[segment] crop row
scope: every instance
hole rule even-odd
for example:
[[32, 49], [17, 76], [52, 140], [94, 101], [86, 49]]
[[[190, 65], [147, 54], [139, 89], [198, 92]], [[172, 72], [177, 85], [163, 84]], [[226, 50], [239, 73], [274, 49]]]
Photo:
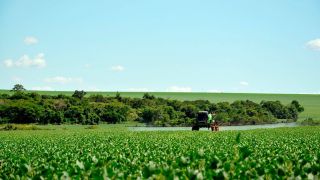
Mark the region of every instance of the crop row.
[[0, 132], [0, 178], [5, 179], [31, 178], [36, 179], [85, 178], [92, 178], [135, 179], [140, 178], [145, 179], [149, 178], [160, 179], [196, 179], [219, 178], [229, 179], [250, 178], [268, 178], [272, 179], [281, 177], [286, 178], [312, 178], [319, 177], [320, 171], [320, 127], [300, 127], [296, 128], [282, 128], [269, 130], [231, 131], [214, 133], [208, 132], [132, 132], [117, 128], [113, 129], [103, 128], [93, 129], [28, 131]]

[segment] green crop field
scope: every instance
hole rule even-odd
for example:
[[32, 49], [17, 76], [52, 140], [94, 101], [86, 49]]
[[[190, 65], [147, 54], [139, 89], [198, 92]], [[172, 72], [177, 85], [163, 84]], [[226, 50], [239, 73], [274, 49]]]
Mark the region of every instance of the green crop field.
[[320, 154], [319, 150], [320, 138], [320, 127], [306, 127], [266, 129], [243, 131], [226, 131], [213, 133], [208, 131], [196, 132], [189, 131], [163, 132], [156, 131], [152, 132], [133, 132], [119, 126], [100, 125], [92, 129], [84, 129], [88, 126], [78, 126], [46, 126], [47, 130], [0, 131], [0, 179], [88, 179], [135, 179], [139, 178], [144, 179], [210, 179], [214, 178], [225, 179], [239, 179], [243, 178], [252, 179], [307, 179], [319, 178], [320, 172]]
[[[244, 93], [185, 93], [163, 92], [153, 92], [149, 94], [153, 94], [157, 97], [167, 98], [181, 100], [208, 100], [212, 102], [218, 102], [225, 101], [232, 102], [236, 100], [251, 100], [258, 103], [264, 100], [278, 100], [285, 104], [289, 103], [293, 100], [297, 100], [305, 107], [305, 112], [301, 113], [300, 118], [304, 119], [309, 117], [315, 119], [320, 120], [320, 94], [266, 94]], [[67, 95], [71, 95], [74, 93], [71, 91], [34, 91], [40, 94], [53, 95], [63, 94]], [[135, 97], [140, 98], [143, 96], [144, 92], [120, 92], [121, 96], [128, 97]], [[115, 96], [117, 92], [88, 92], [87, 96], [94, 94], [101, 94], [107, 96]], [[6, 90], [0, 90], [0, 93], [5, 93], [9, 94], [13, 92]]]

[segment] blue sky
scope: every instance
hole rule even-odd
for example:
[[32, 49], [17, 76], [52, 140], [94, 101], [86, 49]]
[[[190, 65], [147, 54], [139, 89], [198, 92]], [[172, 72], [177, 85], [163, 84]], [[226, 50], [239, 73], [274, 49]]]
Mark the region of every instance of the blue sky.
[[178, 0], [173, 1], [169, 0], [153, 1], [148, 0], [90, 1], [54, 1], [32, 0], [21, 1], [13, 0], [0, 0], [0, 89], [11, 89], [15, 83], [22, 83], [27, 89], [50, 90], [70, 90], [81, 89], [89, 91], [181, 91], [204, 92], [309, 93], [320, 93], [320, 0], [295, 1], [291, 0], [245, 0], [227, 1], [202, 0], [198, 1]]

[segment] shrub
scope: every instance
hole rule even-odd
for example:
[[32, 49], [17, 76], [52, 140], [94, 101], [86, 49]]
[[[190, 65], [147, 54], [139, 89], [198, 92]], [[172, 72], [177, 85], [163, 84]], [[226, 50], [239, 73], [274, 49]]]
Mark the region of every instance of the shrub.
[[49, 129], [40, 128], [34, 125], [25, 125], [27, 124], [20, 125], [10, 124], [6, 124], [4, 127], [0, 128], [0, 130], [4, 131], [19, 130], [47, 130]]
[[150, 94], [146, 93], [140, 98], [121, 97], [119, 92], [115, 97], [105, 97], [101, 95], [93, 95], [85, 97], [86, 93], [83, 91], [74, 91], [73, 97], [62, 95], [53, 96], [47, 95], [40, 95], [34, 92], [30, 93], [22, 91], [17, 91], [12, 95], [0, 95], [0, 123], [37, 123], [46, 124], [51, 123], [56, 124], [65, 123], [88, 124], [97, 124], [101, 122], [116, 123], [120, 123], [126, 121], [139, 121], [161, 126], [174, 125], [174, 126], [191, 125], [196, 118], [198, 111], [206, 110], [210, 112], [217, 112], [216, 120], [223, 123], [240, 124], [249, 124], [273, 122], [277, 119], [288, 119], [297, 120], [299, 113], [303, 112], [304, 108], [295, 100], [288, 105], [284, 105], [279, 101], [263, 101], [259, 104], [248, 100], [244, 101], [234, 101], [233, 103], [225, 102], [212, 103], [206, 100], [186, 101], [181, 101], [161, 98], [157, 98]]
[[44, 113], [44, 108], [41, 106], [32, 101], [20, 100], [16, 100], [14, 101], [10, 101], [0, 106], [0, 117], [2, 117], [6, 123], [22, 123], [24, 124], [27, 123], [38, 123], [42, 121]]

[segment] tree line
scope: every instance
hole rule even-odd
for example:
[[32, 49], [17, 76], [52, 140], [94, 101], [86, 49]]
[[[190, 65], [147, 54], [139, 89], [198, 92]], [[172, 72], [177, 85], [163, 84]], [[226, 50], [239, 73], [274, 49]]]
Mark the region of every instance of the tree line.
[[122, 97], [119, 92], [114, 97], [99, 95], [99, 94], [87, 96], [85, 91], [75, 91], [72, 96], [61, 95], [41, 95], [35, 92], [28, 92], [20, 88], [15, 86], [13, 95], [4, 94], [0, 94], [0, 123], [27, 123], [50, 124], [88, 124], [111, 123], [121, 123], [127, 121], [137, 121], [151, 125], [158, 126], [189, 126], [193, 124], [196, 118], [198, 111], [207, 111], [216, 113], [216, 119], [219, 123], [228, 124], [255, 124], [270, 123], [274, 122], [278, 119], [288, 119], [297, 121], [299, 113], [303, 112], [304, 108], [300, 105], [298, 101], [294, 100], [289, 104], [284, 105], [279, 101], [263, 101], [258, 103], [248, 100], [239, 100], [231, 103], [227, 102], [220, 102], [214, 103], [207, 100], [183, 101], [160, 98], [146, 92], [141, 98]]

